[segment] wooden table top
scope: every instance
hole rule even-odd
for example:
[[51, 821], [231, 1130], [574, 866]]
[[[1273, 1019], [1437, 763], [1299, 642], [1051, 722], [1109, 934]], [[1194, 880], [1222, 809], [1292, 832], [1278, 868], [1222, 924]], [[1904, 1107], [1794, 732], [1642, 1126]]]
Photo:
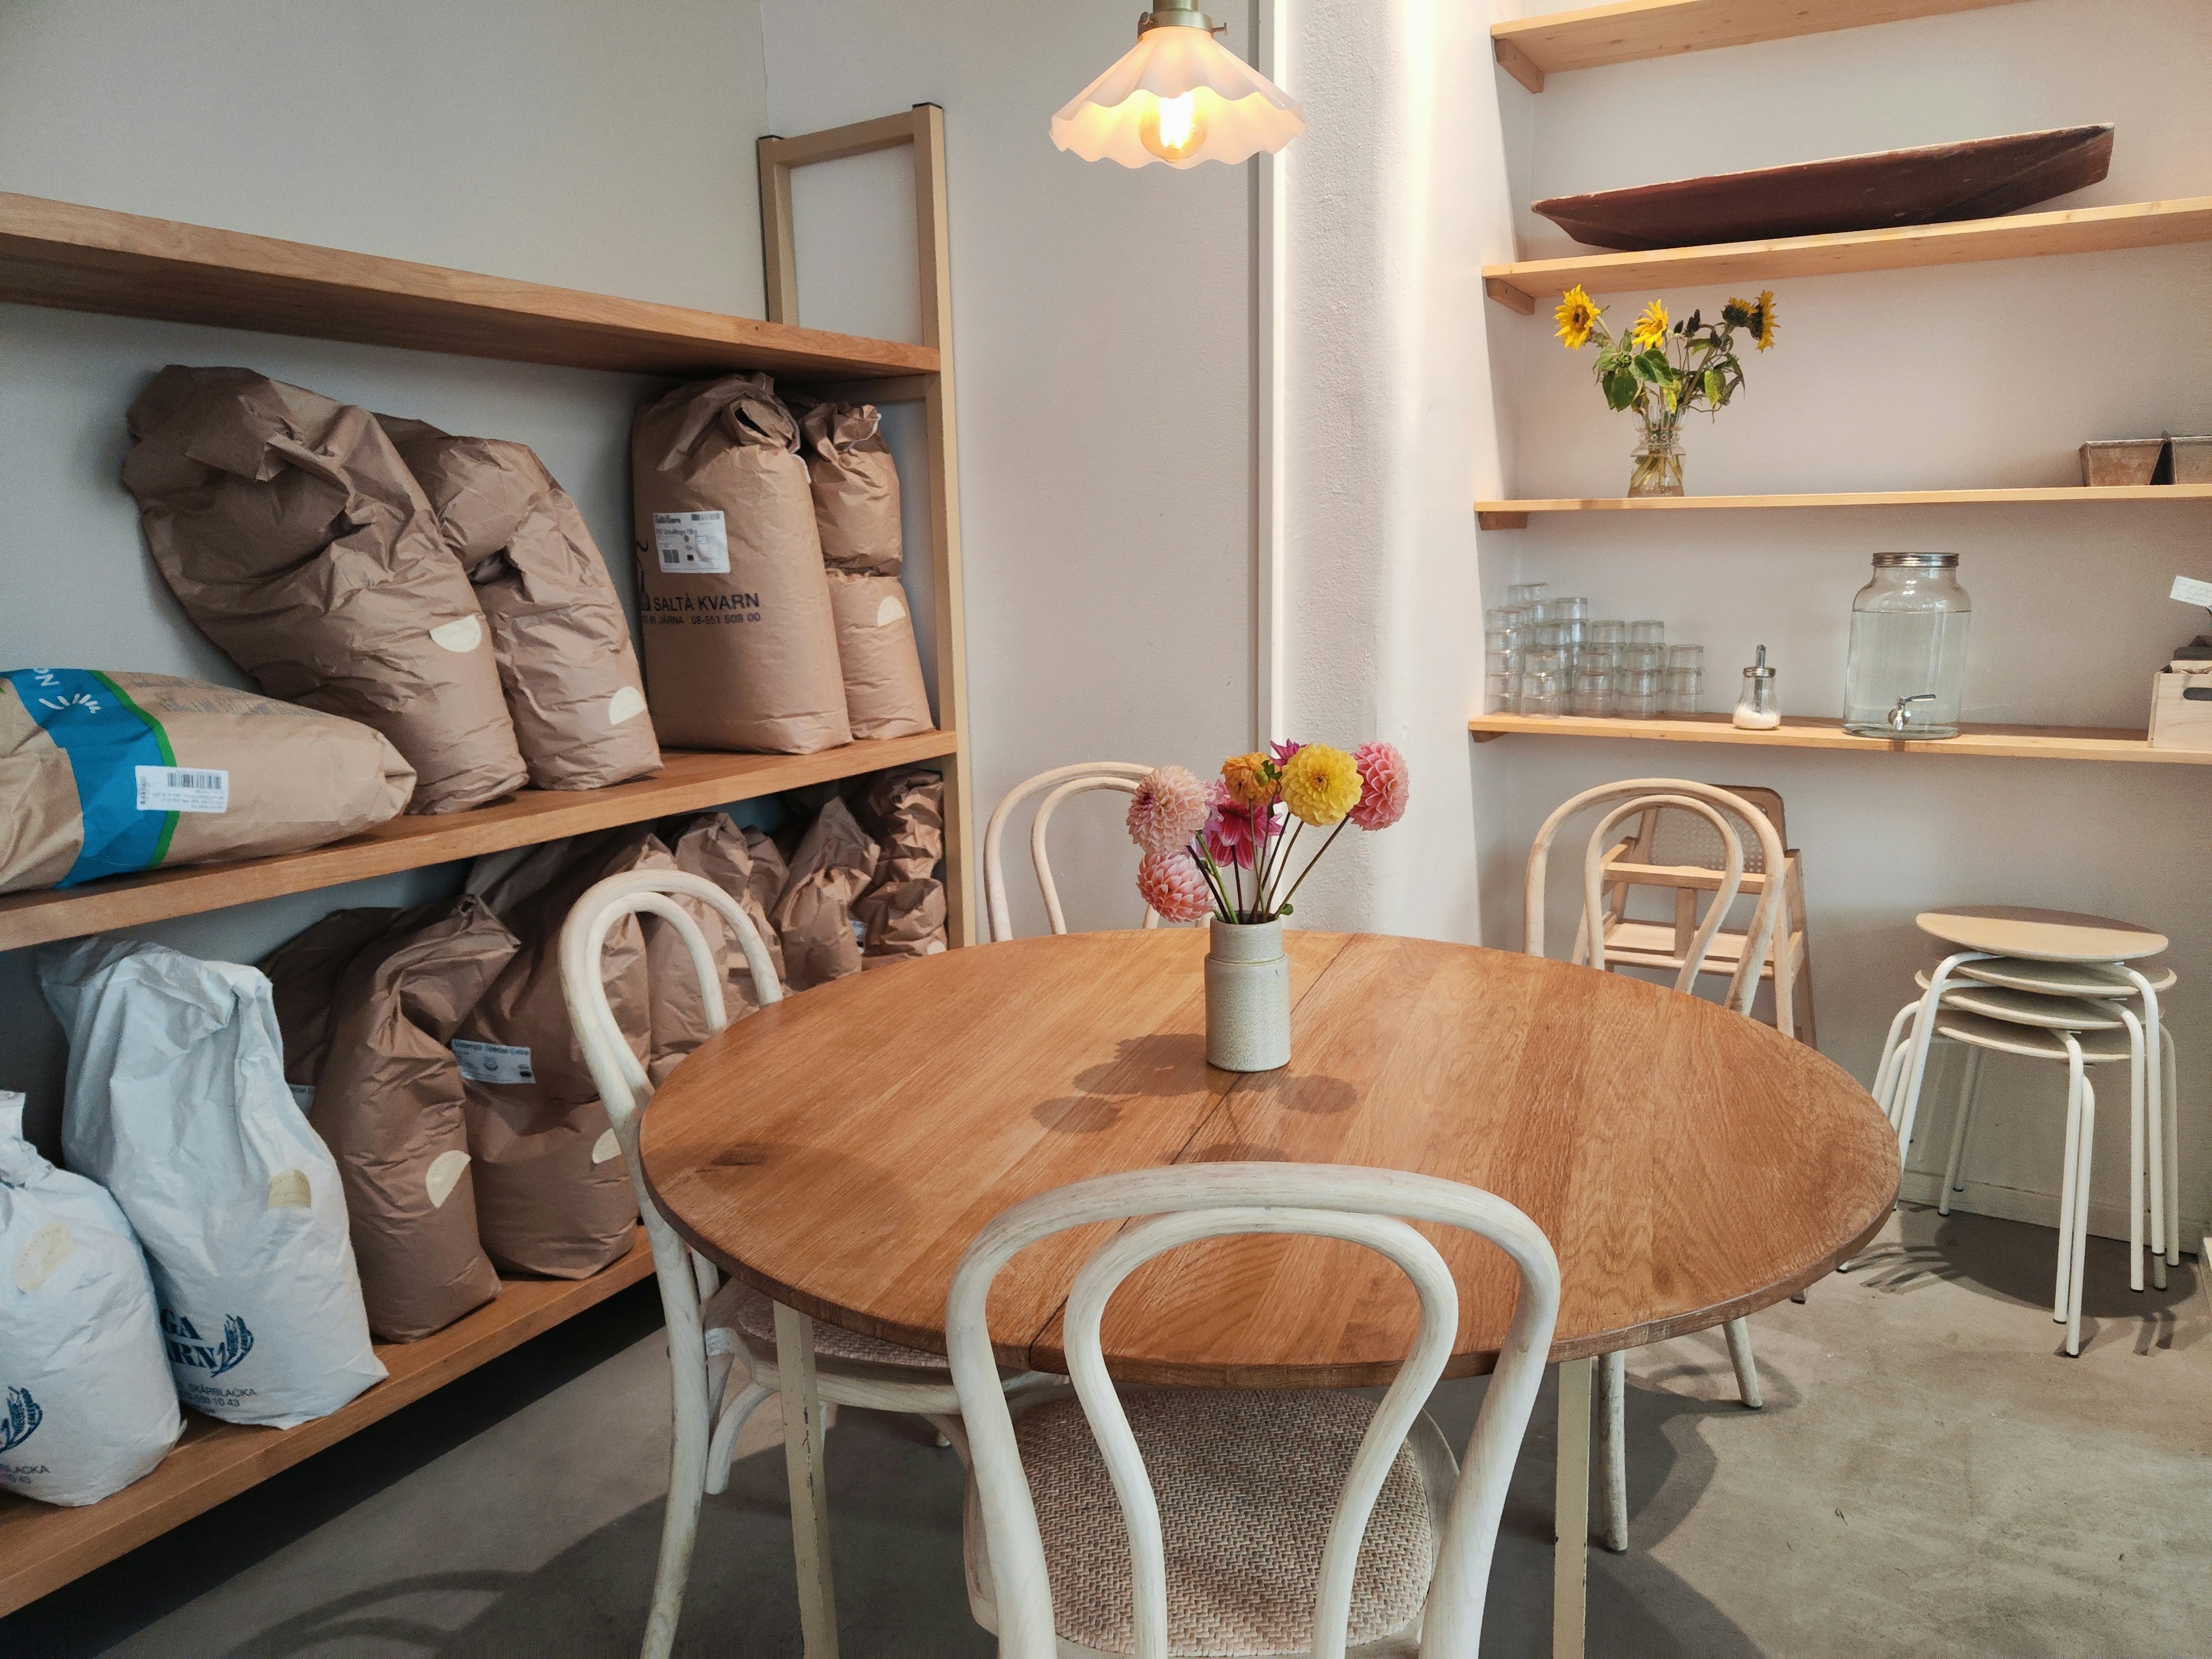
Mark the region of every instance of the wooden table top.
[[[1899, 1187], [1896, 1138], [1869, 1094], [1819, 1054], [1738, 1014], [1621, 975], [1474, 947], [1382, 936], [1291, 932], [1292, 1063], [1275, 1073], [1211, 1070], [1203, 1060], [1202, 929], [1051, 936], [963, 949], [836, 981], [741, 1020], [689, 1058], [647, 1108], [641, 1139], [647, 1182], [680, 1233], [721, 1267], [816, 1319], [941, 1352], [945, 1302], [958, 1255], [989, 1218], [1031, 1194], [1101, 1173], [1197, 1161], [1284, 1159], [1387, 1167], [1449, 1176], [1505, 1195], [1544, 1229], [1559, 1255], [1564, 1291], [1553, 1358], [1571, 1359], [1699, 1329], [1771, 1304], [1824, 1275], [1879, 1231]], [[1340, 1241], [1252, 1236], [1188, 1245], [1141, 1268], [1119, 1291], [1104, 1321], [1109, 1366], [1127, 1381], [1243, 1386], [1356, 1386], [1388, 1381], [1412, 1341], [1418, 1303], [1386, 1261]], [[1105, 1235], [1096, 1228], [1060, 1234], [1018, 1255], [995, 1283], [990, 1326], [1004, 1364], [1063, 1372], [1059, 1313], [1076, 1271]], [[1486, 1372], [1502, 1340], [1516, 1281], [1501, 1254], [1475, 1236], [1424, 1226], [1454, 1268], [1463, 1304], [1450, 1375]]]

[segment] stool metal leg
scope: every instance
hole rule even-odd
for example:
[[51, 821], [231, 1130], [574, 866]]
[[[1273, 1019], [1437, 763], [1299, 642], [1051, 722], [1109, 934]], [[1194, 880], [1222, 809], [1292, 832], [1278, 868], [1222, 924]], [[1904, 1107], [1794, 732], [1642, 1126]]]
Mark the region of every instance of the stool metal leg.
[[2070, 1032], [2061, 1033], [2068, 1050], [2068, 1097], [2053, 1310], [2053, 1322], [2064, 1324], [2068, 1320], [2078, 1180], [2080, 1176], [2081, 1131], [2083, 1093], [2087, 1079], [2078, 1042]]
[[1936, 1017], [1954, 969], [1965, 963], [1988, 959], [1992, 952], [1961, 951], [1945, 958], [1931, 975], [1929, 988], [1923, 995], [1911, 1059], [1905, 1069], [1908, 1079], [1897, 1115], [1900, 1158], [1909, 1152], [1929, 1050], [1935, 1036]]
[[2067, 1325], [2066, 1352], [2070, 1356], [2079, 1355], [2081, 1341], [2081, 1309], [2086, 1272], [2086, 1243], [2095, 1107], [2094, 1085], [2085, 1076], [2082, 1082], [2081, 1125]]
[[1979, 1077], [1984, 1050], [1971, 1046], [1967, 1048], [1949, 1156], [1939, 1197], [1938, 1213], [1948, 1217], [1950, 1212], [1952, 1193], [1963, 1190], [1959, 1179], [1970, 1125], [1978, 1097]]
[[2179, 1155], [2178, 1094], [2178, 1065], [2172, 1033], [2161, 1024], [2160, 1027], [2160, 1061], [2156, 1077], [2163, 1083], [2166, 1194], [2168, 1220], [2166, 1261], [2178, 1266], [2180, 1259]]
[[2143, 1266], [2145, 1203], [2147, 1094], [2145, 1086], [2144, 1032], [2133, 1011], [2114, 1003], [2112, 1011], [2123, 1020], [2130, 1034], [2130, 1244], [2129, 1268], [2130, 1290], [2139, 1292], [2145, 1289]]

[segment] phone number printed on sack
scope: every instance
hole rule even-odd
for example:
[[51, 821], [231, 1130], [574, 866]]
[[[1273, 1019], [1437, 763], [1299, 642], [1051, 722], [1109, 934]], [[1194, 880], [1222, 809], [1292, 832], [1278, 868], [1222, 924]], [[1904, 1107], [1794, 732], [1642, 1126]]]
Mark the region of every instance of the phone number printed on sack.
[[654, 538], [659, 568], [663, 574], [728, 574], [731, 569], [724, 514], [720, 511], [678, 513], [653, 514]]
[[139, 811], [221, 814], [228, 811], [229, 782], [228, 770], [188, 769], [139, 764], [136, 769], [137, 806]]
[[534, 1084], [531, 1049], [526, 1046], [512, 1046], [458, 1039], [450, 1044], [465, 1080], [490, 1084]]

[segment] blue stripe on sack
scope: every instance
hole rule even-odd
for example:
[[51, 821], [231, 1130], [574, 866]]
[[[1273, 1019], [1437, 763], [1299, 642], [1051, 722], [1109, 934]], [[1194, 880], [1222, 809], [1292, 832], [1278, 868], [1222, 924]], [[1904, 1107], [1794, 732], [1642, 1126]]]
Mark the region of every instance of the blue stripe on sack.
[[5, 673], [25, 708], [70, 759], [79, 799], [83, 838], [80, 854], [58, 886], [69, 887], [111, 875], [139, 872], [160, 862], [172, 813], [137, 808], [137, 767], [165, 764], [164, 746], [158, 728], [100, 677], [87, 670], [32, 669]]

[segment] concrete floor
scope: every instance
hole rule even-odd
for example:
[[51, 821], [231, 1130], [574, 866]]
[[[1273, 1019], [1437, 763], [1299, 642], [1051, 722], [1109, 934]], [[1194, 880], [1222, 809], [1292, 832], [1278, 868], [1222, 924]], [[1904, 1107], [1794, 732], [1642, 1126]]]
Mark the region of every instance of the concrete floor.
[[[2198, 1656], [2212, 1653], [2212, 1313], [2191, 1261], [2165, 1293], [2129, 1294], [2118, 1246], [2093, 1243], [2086, 1352], [2069, 1362], [2048, 1315], [2054, 1236], [2015, 1224], [1907, 1209], [1860, 1271], [1752, 1321], [1769, 1404], [1760, 1414], [1740, 1407], [1717, 1331], [1631, 1355], [1632, 1549], [1622, 1557], [1592, 1550], [1591, 1652], [1629, 1656]], [[314, 1659], [611, 1659], [635, 1653], [659, 1525], [668, 1398], [650, 1284], [0, 1624], [0, 1653], [13, 1658]], [[959, 1469], [918, 1422], [851, 1412], [830, 1437], [836, 1562], [846, 1655], [987, 1658], [993, 1644], [969, 1620], [959, 1576]], [[770, 1656], [799, 1653], [780, 1452], [742, 1462], [726, 1498], [709, 1499], [678, 1654]], [[1548, 1389], [1519, 1465], [1493, 1577], [1485, 1655], [1547, 1653], [1553, 1431]], [[1464, 1438], [1481, 1384], [1443, 1389], [1433, 1408], [1454, 1440]]]

